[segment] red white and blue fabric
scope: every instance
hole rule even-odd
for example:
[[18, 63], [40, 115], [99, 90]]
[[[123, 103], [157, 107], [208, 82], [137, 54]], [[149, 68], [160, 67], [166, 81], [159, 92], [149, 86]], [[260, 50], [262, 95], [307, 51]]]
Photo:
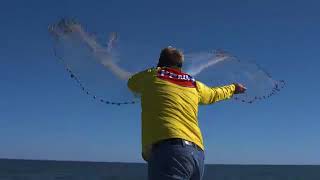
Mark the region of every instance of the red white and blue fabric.
[[171, 68], [162, 68], [158, 70], [157, 77], [163, 80], [168, 81], [175, 84], [185, 87], [195, 88], [196, 86], [196, 80], [191, 76], [187, 74], [182, 72], [179, 70]]

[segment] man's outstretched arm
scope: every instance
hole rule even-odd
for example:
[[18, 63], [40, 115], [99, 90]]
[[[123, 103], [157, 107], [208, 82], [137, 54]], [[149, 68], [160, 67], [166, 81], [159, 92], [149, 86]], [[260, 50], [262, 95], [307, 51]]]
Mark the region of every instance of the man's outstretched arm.
[[128, 80], [127, 85], [130, 90], [135, 93], [141, 93], [143, 90], [144, 85], [145, 81], [147, 78], [147, 73], [150, 73], [151, 71], [149, 68], [148, 70], [142, 71], [131, 76]]
[[198, 102], [201, 104], [210, 104], [223, 100], [231, 98], [234, 94], [244, 93], [246, 89], [243, 85], [236, 83], [230, 85], [218, 87], [209, 87], [202, 83], [198, 81], [197, 82], [197, 87], [199, 94], [200, 101]]

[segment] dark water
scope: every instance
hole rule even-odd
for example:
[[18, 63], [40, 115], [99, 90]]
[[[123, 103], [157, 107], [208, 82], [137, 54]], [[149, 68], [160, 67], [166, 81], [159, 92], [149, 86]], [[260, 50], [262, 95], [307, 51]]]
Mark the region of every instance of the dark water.
[[[81, 162], [59, 161], [18, 160], [14, 160], [0, 159], [0, 180], [110, 180], [126, 180], [130, 179], [139, 180], [147, 180], [146, 168], [146, 164], [134, 163], [118, 163], [96, 162]], [[320, 166], [296, 165], [207, 165], [206, 167], [204, 180], [320, 180]]]

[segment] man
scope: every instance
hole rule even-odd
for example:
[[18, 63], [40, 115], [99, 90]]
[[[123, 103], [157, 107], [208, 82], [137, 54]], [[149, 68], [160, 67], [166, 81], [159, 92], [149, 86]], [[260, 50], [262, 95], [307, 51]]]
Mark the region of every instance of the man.
[[203, 141], [197, 118], [198, 114], [198, 104], [211, 104], [222, 100], [231, 98], [233, 94], [244, 93], [246, 89], [243, 85], [237, 83], [221, 87], [208, 87], [187, 74], [181, 71], [184, 58], [182, 52], [172, 47], [162, 49], [157, 67], [145, 70], [134, 75], [128, 80], [128, 86], [130, 90], [141, 95], [142, 119], [142, 158], [148, 162], [148, 178], [151, 180], [169, 180], [173, 179], [190, 180], [201, 180], [204, 172], [204, 148]]

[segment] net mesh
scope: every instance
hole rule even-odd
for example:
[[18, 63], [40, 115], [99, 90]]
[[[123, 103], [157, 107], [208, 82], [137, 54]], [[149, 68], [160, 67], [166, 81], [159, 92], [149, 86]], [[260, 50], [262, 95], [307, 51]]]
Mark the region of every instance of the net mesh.
[[[138, 55], [136, 49], [152, 49], [149, 47], [144, 47], [136, 43], [125, 46], [118, 45], [118, 34], [114, 32], [110, 32], [107, 41], [103, 42], [95, 36], [87, 32], [81, 24], [72, 19], [61, 19], [60, 21], [49, 26], [49, 32], [54, 41], [54, 54], [72, 78], [84, 93], [90, 96], [101, 103], [114, 105], [131, 104], [136, 104], [139, 100], [139, 96], [131, 93], [127, 87], [127, 80], [133, 73], [152, 66], [150, 62], [155, 56], [144, 51]], [[285, 81], [281, 80], [274, 80], [272, 76], [262, 68], [256, 62], [243, 61], [227, 52], [222, 50], [215, 50], [210, 52], [188, 53], [185, 54], [185, 61], [182, 69], [198, 80], [210, 86], [218, 86], [227, 85], [233, 83], [239, 83], [244, 84], [247, 88], [246, 93], [233, 96], [233, 99], [245, 103], [254, 103], [254, 102], [267, 99], [279, 93], [285, 86]], [[139, 59], [139, 61], [132, 61], [132, 59]]]

